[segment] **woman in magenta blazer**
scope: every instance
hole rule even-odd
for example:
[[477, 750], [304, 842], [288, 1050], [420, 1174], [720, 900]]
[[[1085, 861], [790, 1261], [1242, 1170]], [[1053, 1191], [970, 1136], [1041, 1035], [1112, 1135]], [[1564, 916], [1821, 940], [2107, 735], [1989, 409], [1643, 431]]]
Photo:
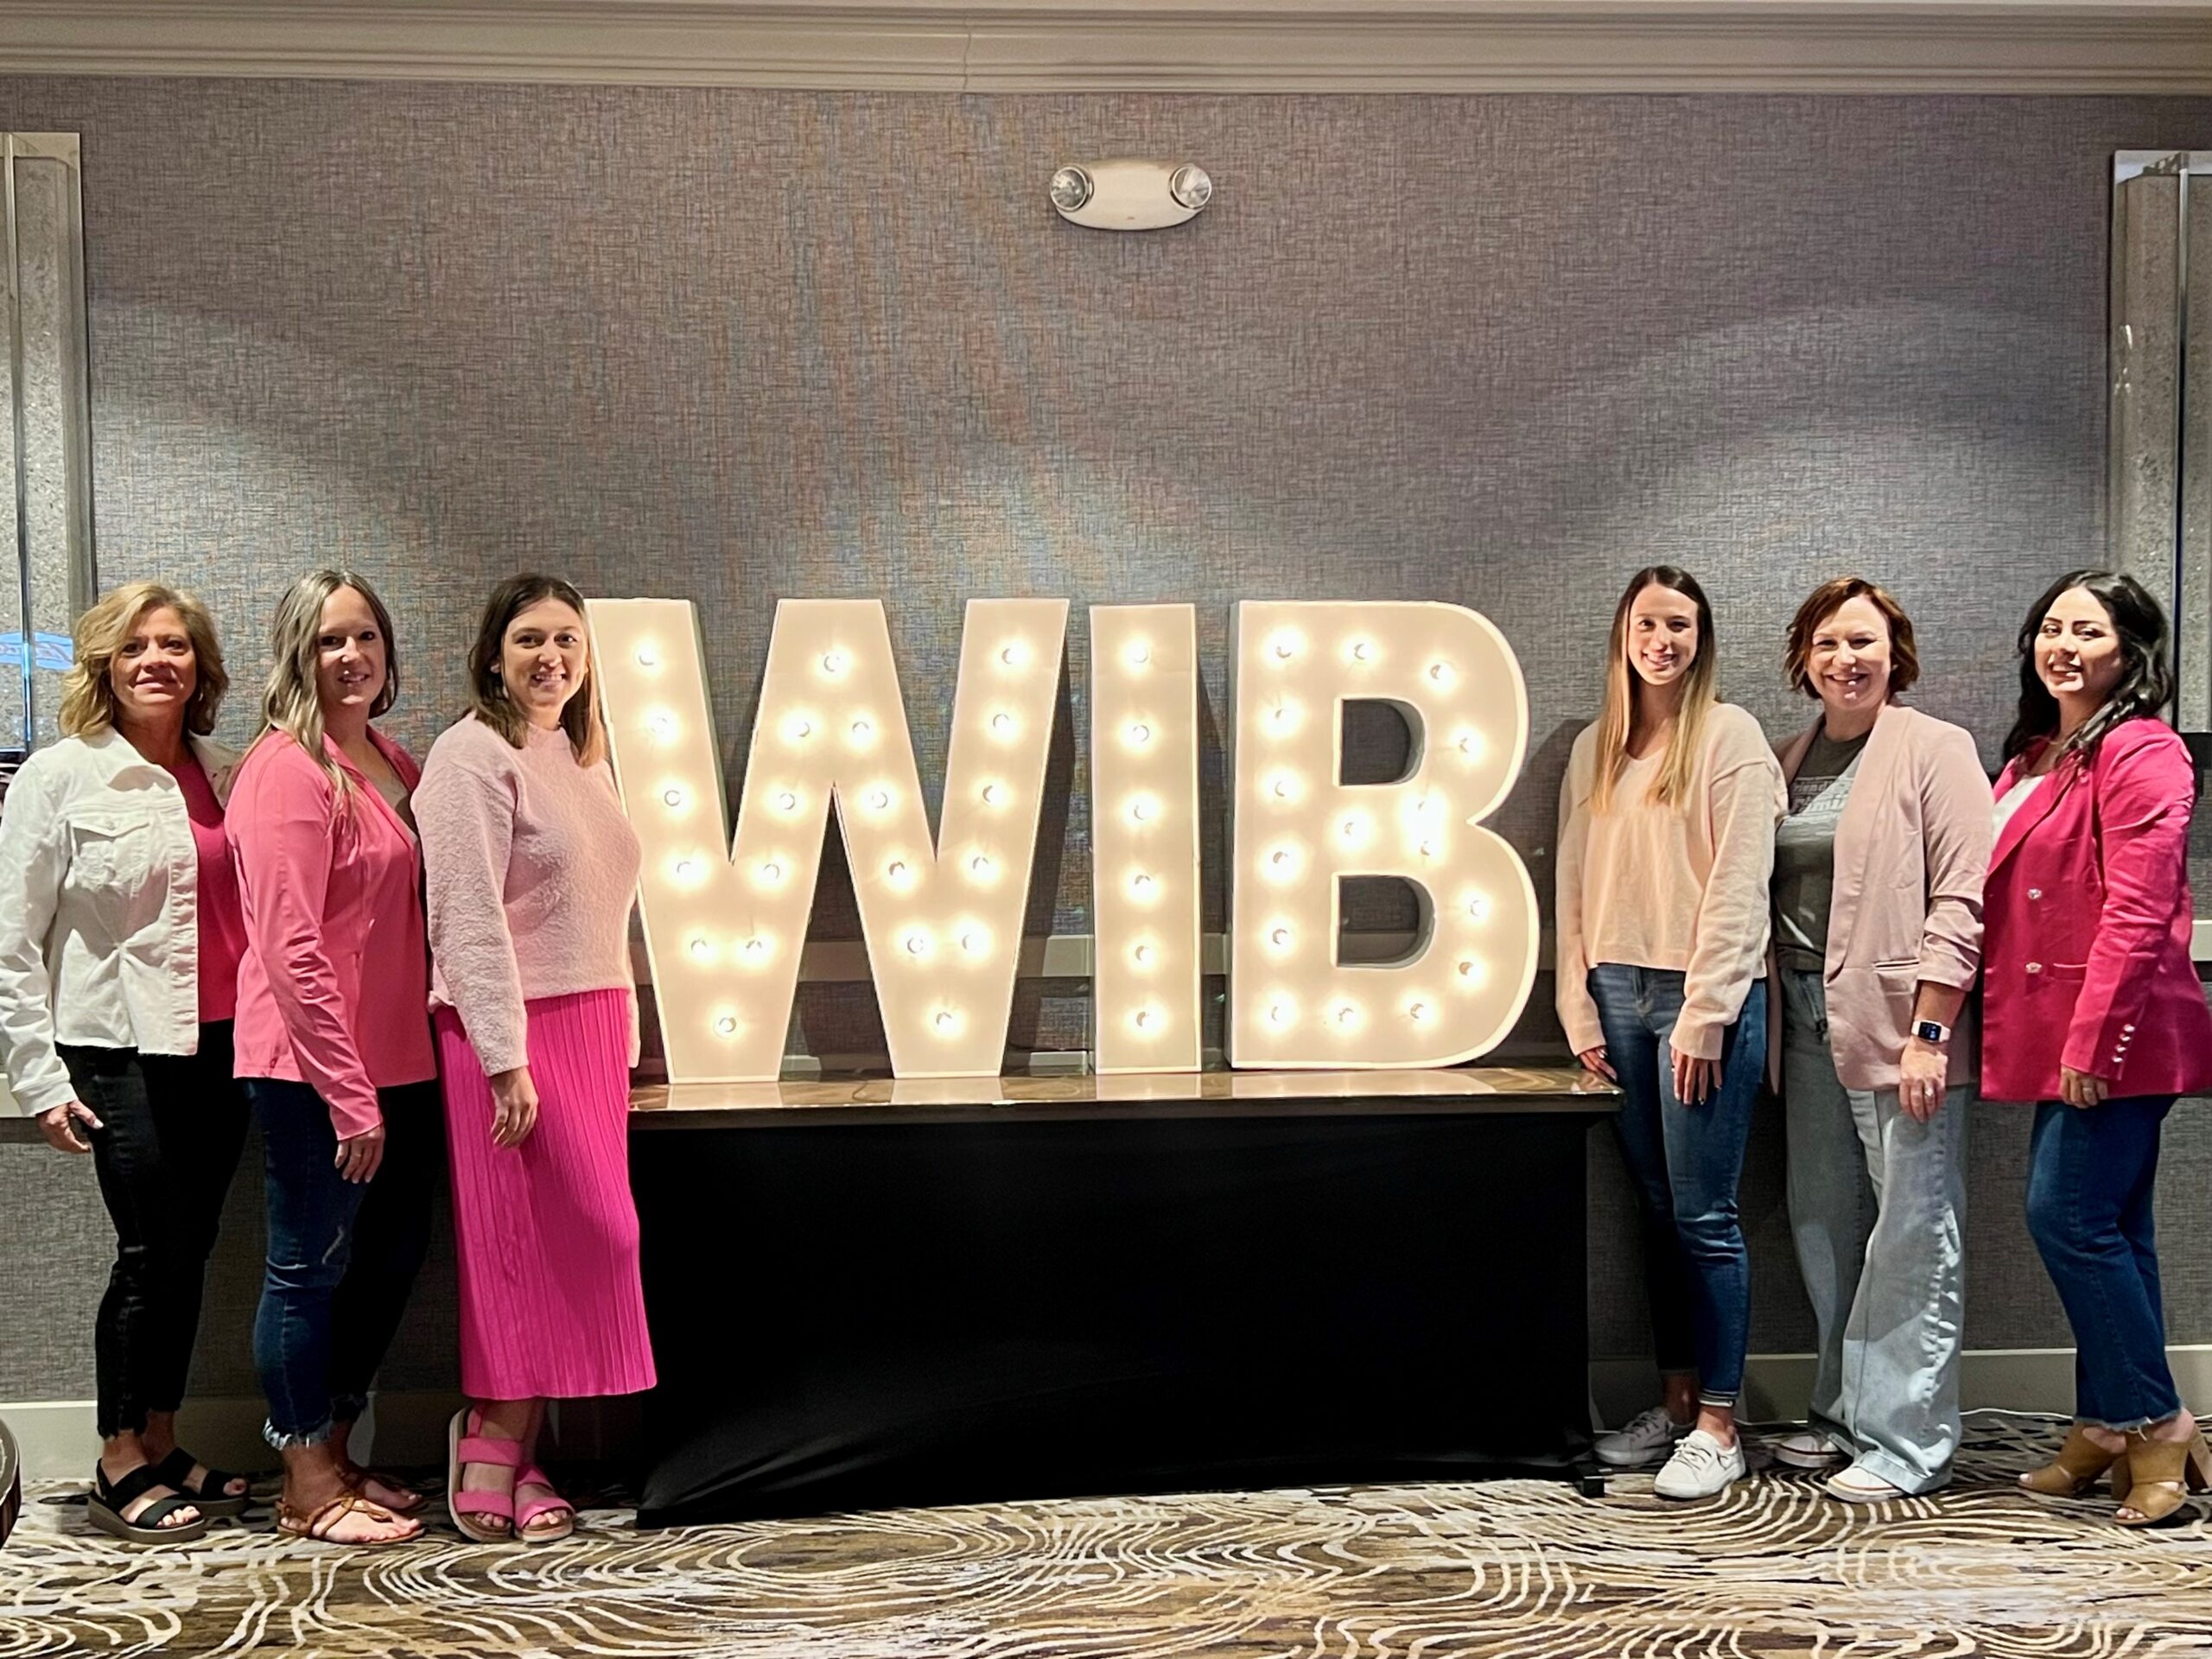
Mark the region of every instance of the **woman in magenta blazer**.
[[285, 1461], [280, 1529], [340, 1543], [384, 1545], [416, 1535], [420, 1496], [355, 1466], [346, 1444], [425, 1253], [441, 1127], [428, 1009], [428, 963], [418, 850], [407, 803], [419, 771], [410, 756], [369, 725], [394, 702], [397, 687], [389, 615], [372, 589], [353, 574], [323, 569], [297, 581], [277, 607], [263, 732], [239, 769], [226, 821], [238, 872], [248, 943], [239, 976], [235, 1059], [264, 1134], [268, 1218], [267, 1273], [254, 1332], [255, 1358], [270, 1410], [264, 1433]]
[[2020, 632], [2022, 699], [1996, 789], [1998, 830], [1986, 884], [1982, 1090], [1988, 1099], [2036, 1103], [2027, 1199], [2028, 1225], [2065, 1306], [2076, 1341], [2077, 1421], [2056, 1463], [2022, 1479], [2032, 1491], [2079, 1495], [2111, 1466], [2123, 1525], [2162, 1520], [2182, 1504], [2184, 1488], [2212, 1485], [2212, 1461], [2168, 1370], [2152, 1202], [2162, 1122], [2177, 1096], [2212, 1089], [2212, 1016], [2190, 957], [2192, 911], [2185, 856], [2196, 781], [2184, 744], [2157, 715], [2171, 696], [2166, 621], [2157, 602], [2132, 576], [2086, 569], [2068, 574], [2038, 600]]

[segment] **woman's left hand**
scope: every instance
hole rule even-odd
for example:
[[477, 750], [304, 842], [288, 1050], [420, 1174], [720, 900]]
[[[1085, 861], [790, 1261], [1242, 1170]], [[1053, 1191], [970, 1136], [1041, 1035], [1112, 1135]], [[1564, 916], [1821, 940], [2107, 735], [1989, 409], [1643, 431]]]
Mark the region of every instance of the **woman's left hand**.
[[2110, 1085], [2106, 1079], [2068, 1067], [2061, 1066], [2061, 1096], [2066, 1104], [2078, 1108], [2088, 1108], [2101, 1105], [2109, 1097]]
[[1690, 1106], [1701, 1105], [1717, 1091], [1720, 1066], [1718, 1060], [1693, 1057], [1670, 1046], [1675, 1096], [1681, 1103]]
[[1942, 1105], [1948, 1080], [1948, 1052], [1942, 1047], [1916, 1037], [1908, 1039], [1901, 1058], [1899, 1094], [1901, 1109], [1916, 1122], [1926, 1122], [1931, 1120]]

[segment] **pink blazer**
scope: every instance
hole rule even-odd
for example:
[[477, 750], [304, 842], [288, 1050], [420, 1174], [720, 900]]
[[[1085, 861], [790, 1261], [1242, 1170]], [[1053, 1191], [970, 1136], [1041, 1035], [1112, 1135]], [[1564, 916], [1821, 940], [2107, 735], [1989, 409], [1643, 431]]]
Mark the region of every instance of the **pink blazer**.
[[[1993, 839], [1986, 779], [1971, 737], [1964, 729], [1894, 702], [1879, 711], [1836, 830], [1833, 895], [1823, 976], [1832, 1052], [1840, 1082], [1856, 1090], [1895, 1089], [1921, 982], [1971, 990], [1981, 961], [1983, 884]], [[1972, 1077], [1973, 1037], [1968, 1031], [1956, 1033], [1951, 1047], [1955, 1082]], [[1782, 770], [1793, 779], [1820, 726], [1817, 722], [1782, 752]], [[1778, 1062], [1781, 1020], [1770, 1018], [1770, 1058]]]
[[[1988, 1099], [2028, 1102], [2058, 1098], [2061, 1065], [2106, 1079], [2116, 1096], [2199, 1094], [2212, 1087], [2212, 1014], [2190, 957], [2192, 909], [2185, 855], [2194, 796], [2192, 766], [2182, 740], [2161, 721], [2138, 717], [2104, 737], [2092, 766], [2063, 761], [2015, 812], [1998, 838], [1987, 880], [1982, 1088]], [[1994, 786], [2000, 799], [2041, 752], [2036, 746], [2008, 765]]]
[[[255, 744], [238, 770], [226, 813], [227, 833], [238, 873], [248, 947], [241, 966], [234, 1036], [237, 1076], [304, 1081], [323, 1097], [340, 1139], [362, 1133], [382, 1122], [376, 1090], [432, 1079], [436, 1071], [428, 1007], [428, 957], [416, 838], [371, 783], [326, 740], [327, 750], [358, 785], [342, 812], [328, 778], [293, 740], [274, 732]], [[372, 730], [372, 741], [412, 791], [420, 768], [400, 746]]]

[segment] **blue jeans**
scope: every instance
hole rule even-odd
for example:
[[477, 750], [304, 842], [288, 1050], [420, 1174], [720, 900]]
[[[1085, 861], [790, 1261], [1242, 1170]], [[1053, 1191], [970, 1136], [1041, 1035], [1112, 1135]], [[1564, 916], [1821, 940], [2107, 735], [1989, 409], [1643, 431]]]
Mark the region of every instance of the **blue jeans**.
[[399, 1323], [426, 1251], [443, 1135], [436, 1082], [378, 1090], [387, 1139], [378, 1172], [369, 1184], [346, 1182], [334, 1166], [338, 1142], [327, 1104], [311, 1086], [294, 1081], [254, 1078], [243, 1082], [264, 1135], [267, 1224], [265, 1277], [253, 1332], [254, 1358], [270, 1413], [264, 1436], [276, 1448], [322, 1443], [336, 1418], [352, 1422], [364, 1409], [370, 1385]]
[[2032, 1130], [2026, 1205], [2027, 1224], [2066, 1311], [2076, 1343], [2076, 1415], [2085, 1422], [2119, 1430], [2134, 1429], [2175, 1415], [2182, 1407], [2168, 1364], [2152, 1206], [2161, 1128], [2174, 1096], [2110, 1098], [2098, 1107], [2082, 1109], [2048, 1100], [2038, 1104]]
[[1685, 1106], [1675, 1097], [1670, 1040], [1682, 1004], [1684, 976], [1679, 971], [1601, 963], [1591, 969], [1587, 984], [1597, 1006], [1609, 1058], [1624, 1092], [1615, 1128], [1639, 1199], [1644, 1234], [1644, 1268], [1657, 1360], [1662, 1373], [1697, 1372], [1701, 1402], [1732, 1407], [1741, 1388], [1749, 1321], [1749, 1259], [1738, 1220], [1738, 1186], [1765, 1057], [1767, 988], [1763, 980], [1751, 984], [1736, 1023], [1725, 1036], [1717, 1090], [1702, 1105]]

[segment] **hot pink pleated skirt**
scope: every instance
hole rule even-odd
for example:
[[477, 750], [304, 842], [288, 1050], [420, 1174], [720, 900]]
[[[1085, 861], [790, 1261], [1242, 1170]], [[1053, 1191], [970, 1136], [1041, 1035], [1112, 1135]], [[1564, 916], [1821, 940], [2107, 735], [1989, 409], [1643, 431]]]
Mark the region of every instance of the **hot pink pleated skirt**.
[[637, 1393], [656, 1381], [640, 1280], [639, 1225], [627, 1175], [630, 1011], [624, 991], [604, 990], [534, 1000], [526, 1003], [528, 1062], [540, 1105], [535, 1129], [518, 1148], [495, 1148], [490, 1138], [494, 1109], [489, 1083], [454, 1010], [440, 1007], [435, 1020], [444, 1094], [457, 1247], [462, 1389], [474, 1399], [570, 1398]]

